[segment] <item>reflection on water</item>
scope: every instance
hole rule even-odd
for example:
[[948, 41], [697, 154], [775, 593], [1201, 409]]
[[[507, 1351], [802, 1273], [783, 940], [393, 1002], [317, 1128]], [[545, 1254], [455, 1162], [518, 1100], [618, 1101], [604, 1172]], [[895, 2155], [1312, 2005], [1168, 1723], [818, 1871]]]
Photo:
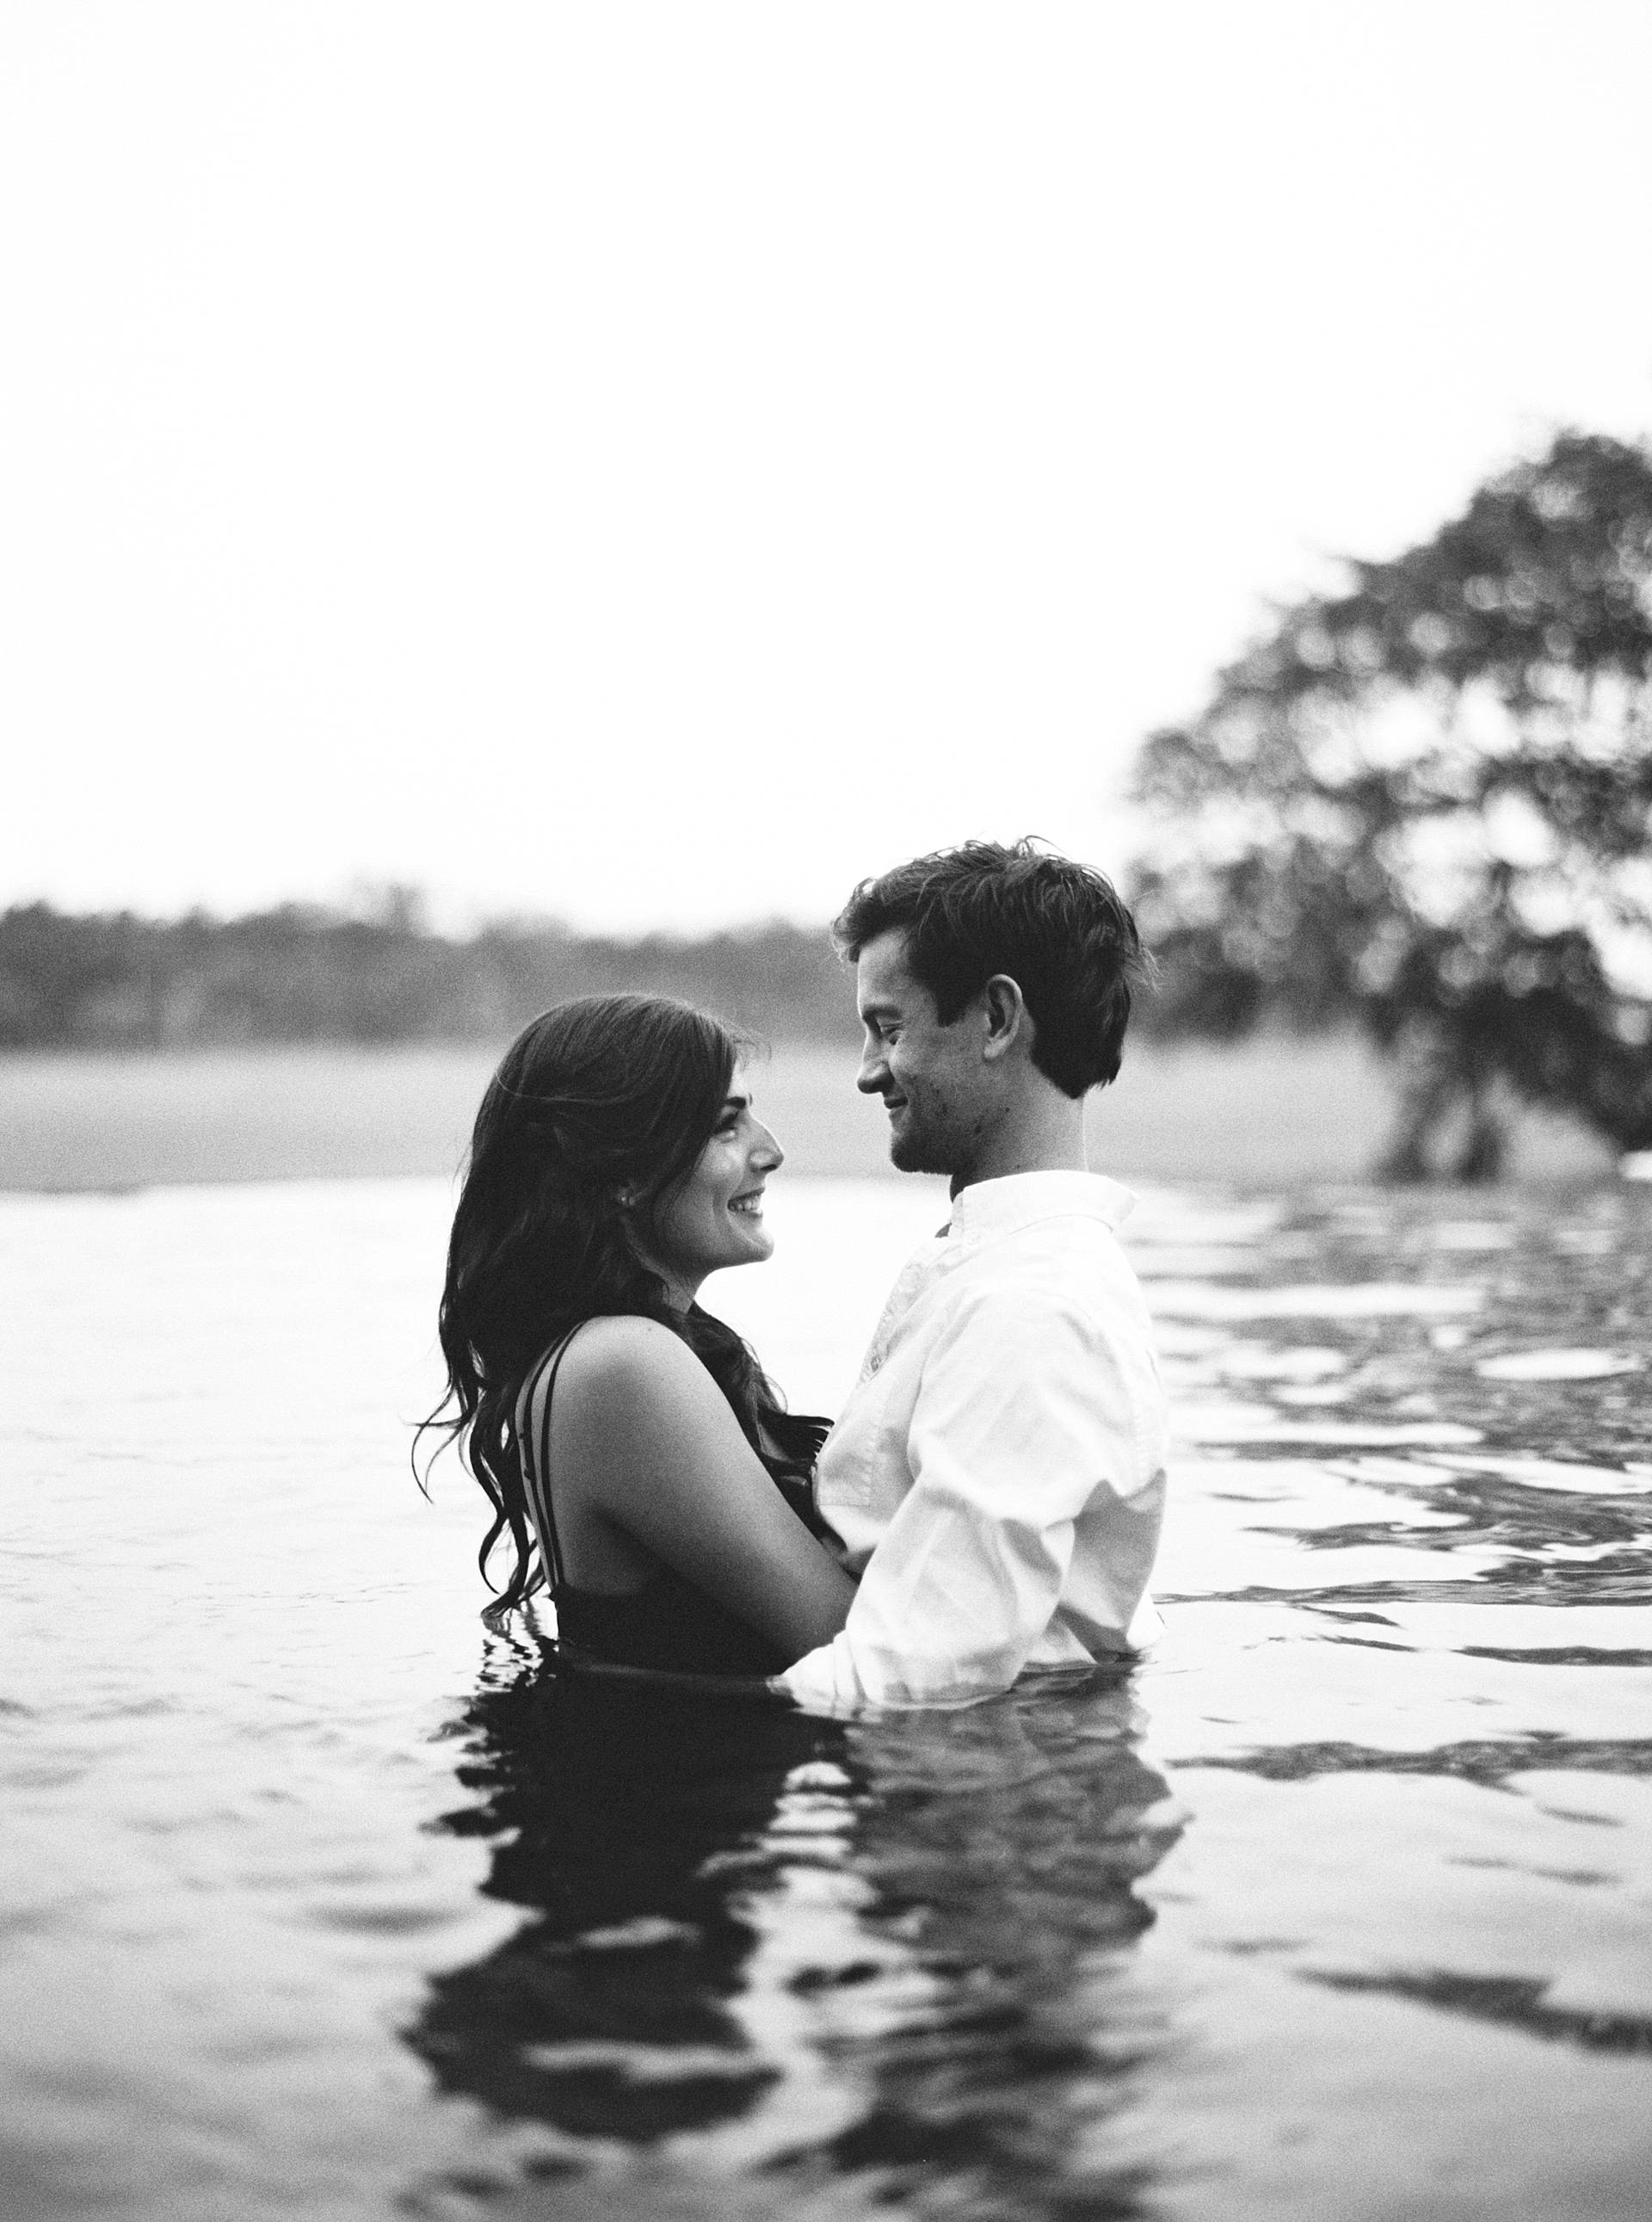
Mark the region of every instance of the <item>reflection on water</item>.
[[[1167, 1635], [1131, 1677], [1028, 1690], [965, 1713], [849, 1723], [551, 1679], [530, 1637], [485, 1638], [477, 1622], [470, 1485], [441, 1478], [428, 1507], [407, 1480], [402, 1422], [429, 1403], [429, 1309], [450, 1198], [441, 1184], [369, 1184], [0, 1202], [0, 1254], [25, 1339], [0, 1420], [8, 1477], [0, 1722], [0, 2190], [9, 2208], [50, 2221], [263, 2222], [266, 2217], [785, 2217], [1152, 2218], [1152, 2222], [1496, 2222], [1638, 2218], [1652, 2166], [1652, 1187], [1447, 1198], [1344, 1190], [1291, 1199], [1151, 1195], [1128, 1229], [1156, 1317], [1180, 1436], [1160, 1584]], [[804, 1409], [841, 1398], [894, 1265], [936, 1217], [923, 1183], [779, 1185], [777, 1263], [716, 1290]]]
[[[860, 1811], [844, 1853], [867, 1892], [857, 1927], [874, 1945], [863, 1983], [819, 2049], [855, 2100], [854, 2112], [820, 2154], [841, 2171], [872, 2170], [878, 2196], [967, 2197], [968, 2212], [1009, 2214], [1106, 2197], [1108, 2212], [1133, 2213], [1141, 2171], [1132, 2164], [1087, 2167], [1080, 2152], [1086, 2133], [1116, 2108], [1120, 2088], [1167, 2034], [1163, 2015], [1113, 2000], [1114, 1975], [1155, 1914], [1136, 1887], [1173, 1842], [1182, 1823], [1161, 1773], [1141, 1756], [1142, 1717], [1125, 1680], [1100, 1678], [1078, 1688], [1029, 1691], [962, 1714], [856, 1725], [848, 1732], [850, 1769], [860, 1789]], [[861, 1979], [854, 1960], [821, 1971], [826, 1981]], [[806, 2149], [788, 2163], [808, 2173]]]
[[1652, 2054], [1652, 2016], [1566, 2010], [1546, 2003], [1547, 1983], [1541, 1979], [1475, 1977], [1442, 1974], [1429, 1975], [1344, 1974], [1321, 1974], [1313, 1979], [1346, 1992], [1383, 1993], [1495, 2023], [1511, 2024], [1529, 2034], [1581, 2045], [1595, 2051]]
[[[1124, 1679], [1098, 1676], [957, 1714], [841, 1725], [759, 1704], [637, 1688], [519, 1664], [485, 1683], [463, 1717], [468, 1751], [459, 1777], [472, 1798], [439, 1825], [491, 1841], [487, 1893], [529, 1911], [529, 1919], [481, 1960], [438, 1975], [407, 2038], [447, 2091], [480, 2100], [495, 2116], [549, 2131], [517, 2170], [526, 2182], [598, 2168], [617, 2189], [627, 2150], [721, 2129], [721, 2159], [795, 2197], [851, 2180], [877, 2202], [951, 2180], [982, 2200], [1024, 2200], [1041, 2181], [1072, 2194], [1076, 2137], [1161, 2031], [1106, 2010], [1110, 1973], [1155, 1916], [1136, 1890], [1180, 1828], [1162, 1775], [1139, 1755], [1141, 1722]], [[788, 2066], [816, 2081], [807, 2103], [786, 2086]], [[416, 2196], [484, 2187], [473, 2172]], [[740, 2010], [758, 1988], [770, 1994], [754, 2024]], [[773, 2013], [776, 1995], [792, 2006], [790, 2040]]]
[[645, 2141], [744, 2114], [778, 2071], [756, 2054], [728, 2002], [740, 1992], [754, 1941], [742, 1904], [755, 1885], [756, 1849], [794, 1770], [836, 1757], [842, 1732], [773, 1706], [688, 1697], [522, 1666], [493, 1686], [484, 1685], [463, 1717], [471, 1750], [459, 1779], [479, 1800], [442, 1817], [442, 1828], [491, 1840], [485, 1892], [532, 1916], [481, 1961], [441, 1974], [409, 2039], [447, 2090], [479, 2098], [497, 2114], [539, 2120], [574, 2137]]

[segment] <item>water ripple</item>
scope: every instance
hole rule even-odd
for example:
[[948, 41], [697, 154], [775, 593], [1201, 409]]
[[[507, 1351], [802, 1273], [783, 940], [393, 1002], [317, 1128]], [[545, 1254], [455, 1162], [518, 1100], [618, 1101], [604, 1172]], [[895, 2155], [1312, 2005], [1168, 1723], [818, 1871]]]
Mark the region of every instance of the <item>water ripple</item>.
[[[429, 1313], [452, 1199], [439, 1182], [32, 1203], [5, 1230], [30, 1342], [0, 1424], [18, 1489], [8, 1496], [3, 2013], [8, 2178], [44, 2222], [116, 2211], [131, 2222], [240, 2222], [364, 2213], [840, 2221], [893, 2210], [980, 2222], [1319, 2222], [1329, 2213], [1585, 2222], [1636, 2211], [1651, 2165], [1652, 1651], [1652, 1186], [1457, 1197], [1338, 1189], [1290, 1198], [1150, 1193], [1127, 1226], [1156, 1315], [1180, 1430], [1161, 1582], [1167, 1634], [1136, 1673], [1023, 1690], [967, 1712], [850, 1724], [567, 1685], [546, 1672], [529, 1631], [485, 1636], [476, 1621], [474, 1490], [441, 1476], [428, 1504], [407, 1481], [402, 1416], [431, 1403]], [[777, 1264], [729, 1287], [727, 1308], [802, 1406], [836, 1402], [902, 1250], [935, 1223], [922, 1183], [776, 1184]], [[92, 1353], [104, 1394], [76, 1397]]]

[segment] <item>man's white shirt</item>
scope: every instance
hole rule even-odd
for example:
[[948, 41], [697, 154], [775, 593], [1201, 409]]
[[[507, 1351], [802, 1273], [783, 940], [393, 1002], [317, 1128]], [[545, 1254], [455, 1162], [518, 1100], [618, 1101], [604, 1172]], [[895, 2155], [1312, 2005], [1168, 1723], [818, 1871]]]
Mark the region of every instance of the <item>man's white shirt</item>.
[[912, 1256], [896, 1281], [849, 1400], [819, 1459], [818, 1499], [861, 1584], [842, 1633], [777, 1679], [798, 1702], [841, 1713], [873, 1705], [959, 1705], [1006, 1689], [1025, 1666], [1079, 1666], [1140, 1647], [1159, 1625], [1146, 1591], [1163, 1520], [1166, 1409], [1145, 1302], [1114, 1232], [1135, 1201], [1119, 1183], [1089, 1174], [1048, 1171], [971, 1184], [954, 1199], [950, 1226]]

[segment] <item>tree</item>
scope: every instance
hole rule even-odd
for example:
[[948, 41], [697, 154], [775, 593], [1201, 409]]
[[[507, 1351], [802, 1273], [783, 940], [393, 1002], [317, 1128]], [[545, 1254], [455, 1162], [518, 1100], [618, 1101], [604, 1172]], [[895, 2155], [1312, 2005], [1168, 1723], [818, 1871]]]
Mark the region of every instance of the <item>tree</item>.
[[1510, 1096], [1574, 1112], [1625, 1150], [1652, 1145], [1652, 454], [1574, 430], [1480, 486], [1461, 516], [1390, 562], [1349, 562], [1345, 593], [1304, 598], [1219, 679], [1196, 720], [1149, 737], [1135, 784], [1155, 825], [1131, 891], [1165, 982], [1158, 1022], [1166, 1031], [1238, 1035], [1267, 1019], [1305, 1028], [1355, 1020], [1403, 1066], [1402, 1120], [1382, 1169], [1392, 1178], [1496, 1177]]

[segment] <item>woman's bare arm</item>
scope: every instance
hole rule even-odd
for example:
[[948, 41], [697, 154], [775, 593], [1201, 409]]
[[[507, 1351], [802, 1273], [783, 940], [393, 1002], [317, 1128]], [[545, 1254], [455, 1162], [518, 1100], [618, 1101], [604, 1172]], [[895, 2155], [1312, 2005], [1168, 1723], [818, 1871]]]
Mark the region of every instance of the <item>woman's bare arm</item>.
[[745, 1439], [725, 1398], [697, 1356], [668, 1327], [645, 1318], [627, 1315], [591, 1321], [571, 1343], [558, 1378], [552, 1422], [551, 1471], [562, 1499], [598, 1514], [796, 1658], [834, 1636], [844, 1623], [855, 1585], [795, 1515]]

